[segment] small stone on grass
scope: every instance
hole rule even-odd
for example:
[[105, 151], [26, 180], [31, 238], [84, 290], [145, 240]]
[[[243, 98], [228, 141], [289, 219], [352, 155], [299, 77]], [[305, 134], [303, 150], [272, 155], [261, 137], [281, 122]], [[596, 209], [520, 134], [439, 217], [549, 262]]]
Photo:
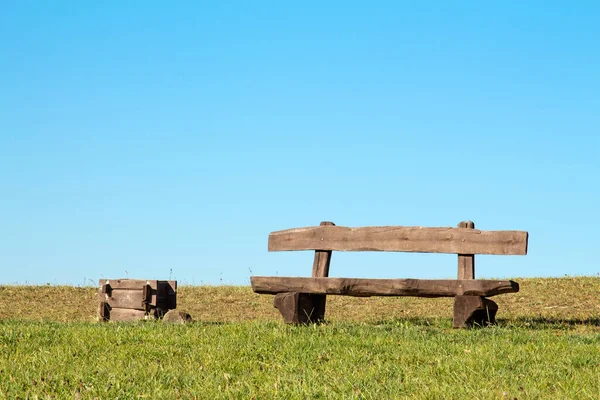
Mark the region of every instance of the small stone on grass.
[[163, 317], [163, 322], [174, 323], [178, 323], [183, 324], [192, 322], [192, 318], [189, 313], [183, 312], [184, 311], [173, 310], [169, 310]]

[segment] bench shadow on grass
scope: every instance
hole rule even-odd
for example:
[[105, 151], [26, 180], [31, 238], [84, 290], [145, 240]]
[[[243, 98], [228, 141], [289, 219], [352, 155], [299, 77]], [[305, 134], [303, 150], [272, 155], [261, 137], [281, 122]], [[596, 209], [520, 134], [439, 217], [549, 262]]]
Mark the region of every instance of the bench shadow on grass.
[[432, 327], [445, 327], [445, 325], [451, 326], [451, 319], [439, 317], [426, 318], [424, 317], [396, 317], [394, 318], [384, 318], [360, 321], [338, 319], [334, 320], [325, 320], [319, 324], [331, 325], [340, 324], [367, 325], [370, 326], [387, 326], [391, 327], [396, 326]]
[[600, 327], [600, 317], [586, 318], [564, 318], [542, 317], [516, 317], [518, 318], [505, 320], [503, 319], [498, 320], [499, 326], [506, 326], [510, 327], [513, 326], [522, 328], [533, 329], [569, 328], [583, 326]]
[[[526, 317], [518, 317], [507, 319], [497, 319], [496, 324], [491, 326], [504, 329], [518, 328], [532, 330], [565, 329], [570, 329], [578, 327], [600, 327], [600, 317], [588, 318], [570, 318]], [[362, 325], [378, 327], [384, 329], [389, 329], [397, 327], [409, 327], [443, 329], [452, 329], [452, 320], [448, 318], [438, 317], [429, 318], [417, 317], [404, 317], [402, 318], [378, 319], [363, 321], [326, 320], [317, 322], [317, 325], [327, 326], [346, 325]], [[200, 320], [193, 321], [191, 325], [227, 326], [232, 323], [228, 321], [209, 321]], [[269, 324], [296, 327], [309, 326], [313, 324], [301, 325], [287, 325], [280, 321], [268, 321]], [[491, 325], [474, 325], [465, 329], [486, 329]]]
[[[600, 327], [600, 317], [584, 318], [563, 318], [541, 317], [518, 317], [507, 319], [497, 319], [495, 324], [490, 326], [501, 328], [522, 328], [534, 330], [551, 329], [561, 329], [579, 327]], [[359, 324], [375, 326], [389, 326], [387, 327], [400, 326], [429, 327], [447, 328], [451, 328], [452, 324], [451, 318], [436, 317], [432, 318], [414, 317], [406, 317], [402, 318], [378, 319], [360, 322]], [[466, 329], [485, 329], [491, 325], [478, 325], [476, 324]], [[338, 323], [343, 321], [334, 321], [326, 320], [320, 323], [326, 325]], [[346, 321], [349, 323], [357, 323], [352, 321]]]

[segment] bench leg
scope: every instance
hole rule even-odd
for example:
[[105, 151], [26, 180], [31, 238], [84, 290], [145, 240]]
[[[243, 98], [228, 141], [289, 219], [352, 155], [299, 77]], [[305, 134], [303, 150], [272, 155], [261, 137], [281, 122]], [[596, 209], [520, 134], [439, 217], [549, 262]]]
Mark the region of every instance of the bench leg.
[[105, 322], [110, 320], [110, 307], [108, 303], [102, 300], [99, 304], [99, 321]]
[[462, 328], [477, 325], [483, 326], [496, 323], [495, 317], [498, 307], [496, 303], [484, 297], [464, 295], [455, 296], [454, 307], [453, 328]]
[[316, 295], [294, 292], [287, 292], [275, 295], [274, 302], [274, 307], [278, 309], [283, 317], [285, 323], [290, 324], [305, 324], [322, 322], [324, 315], [325, 296]]

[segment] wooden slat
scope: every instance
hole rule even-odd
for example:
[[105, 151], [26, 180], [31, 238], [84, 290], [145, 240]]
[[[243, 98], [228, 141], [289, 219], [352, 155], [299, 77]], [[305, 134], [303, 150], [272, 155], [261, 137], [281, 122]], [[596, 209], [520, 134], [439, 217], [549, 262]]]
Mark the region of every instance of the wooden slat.
[[521, 231], [481, 231], [476, 229], [415, 227], [387, 226], [351, 228], [339, 226], [319, 226], [272, 232], [269, 237], [269, 251], [314, 250], [359, 251], [381, 251], [468, 254], [523, 255], [527, 253], [528, 233]]
[[292, 277], [272, 277], [252, 276], [251, 281], [252, 287], [255, 292], [265, 294], [273, 294], [287, 292], [296, 292], [310, 294], [342, 295], [359, 297], [382, 296], [447, 297], [452, 297], [459, 295], [492, 296], [505, 293], [518, 292], [519, 288], [517, 282], [502, 280], [432, 280], [410, 279], [370, 279], [348, 278], [314, 278]]
[[120, 289], [116, 290], [112, 290], [105, 294], [99, 292], [99, 301], [108, 303], [109, 306], [113, 308], [125, 308], [142, 310], [146, 309], [145, 299], [143, 290], [125, 290]]
[[99, 279], [99, 286], [105, 285], [109, 285], [111, 289], [137, 289], [141, 290], [143, 285], [148, 284], [152, 289], [156, 290], [158, 286], [159, 281], [155, 280], [128, 279], [127, 279]]

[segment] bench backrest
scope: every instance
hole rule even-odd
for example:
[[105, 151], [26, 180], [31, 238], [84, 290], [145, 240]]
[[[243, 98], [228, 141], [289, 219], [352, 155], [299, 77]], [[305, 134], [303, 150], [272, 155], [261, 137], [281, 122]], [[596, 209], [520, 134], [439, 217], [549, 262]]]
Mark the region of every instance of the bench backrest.
[[275, 251], [312, 250], [323, 251], [377, 251], [463, 254], [472, 255], [477, 254], [500, 255], [527, 255], [528, 233], [523, 231], [485, 231], [463, 227], [454, 228], [448, 227], [420, 227], [382, 226], [351, 228], [332, 225], [319, 226], [292, 229], [273, 232], [269, 235], [268, 251]]

